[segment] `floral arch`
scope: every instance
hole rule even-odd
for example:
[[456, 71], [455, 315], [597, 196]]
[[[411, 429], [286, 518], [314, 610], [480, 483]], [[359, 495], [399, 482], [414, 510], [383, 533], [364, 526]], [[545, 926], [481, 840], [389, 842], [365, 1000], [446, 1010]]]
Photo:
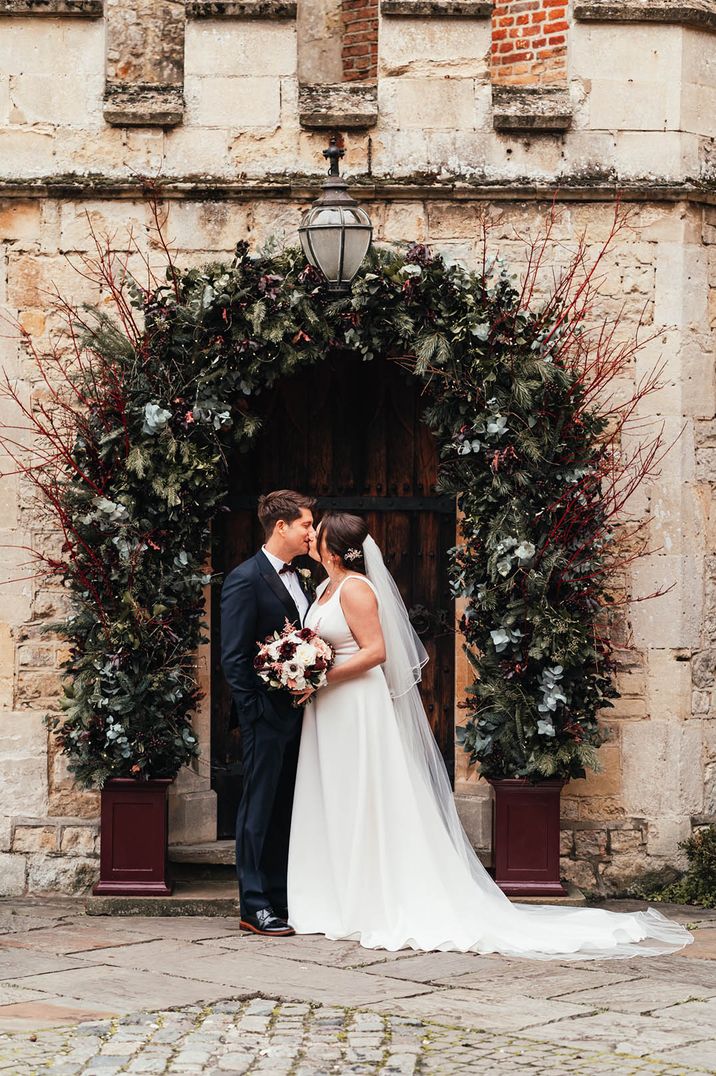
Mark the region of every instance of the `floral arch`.
[[[35, 457], [24, 457], [5, 430], [3, 439], [64, 537], [56, 555], [38, 554], [44, 571], [71, 591], [72, 614], [57, 627], [69, 642], [61, 714], [48, 719], [80, 783], [101, 786], [110, 776], [172, 777], [199, 753], [191, 717], [199, 699], [194, 657], [202, 637], [210, 522], [226, 497], [226, 449], [248, 445], [259, 431], [251, 399], [335, 348], [353, 349], [367, 362], [399, 361], [424, 383], [425, 419], [441, 449], [440, 491], [457, 497], [461, 538], [450, 554], [450, 583], [459, 605], [459, 627], [475, 677], [464, 702], [463, 746], [487, 777], [576, 777], [597, 764], [596, 749], [605, 737], [597, 716], [616, 694], [607, 620], [614, 603], [614, 568], [632, 554], [617, 553], [615, 522], [633, 485], [652, 472], [661, 449], [658, 439], [627, 458], [619, 445], [637, 401], [657, 385], [653, 378], [622, 404], [609, 404], [609, 385], [626, 371], [639, 342], [618, 343], [608, 322], [595, 322], [596, 270], [605, 250], [586, 268], [584, 243], [574, 250], [547, 291], [538, 291], [549, 245], [549, 221], [544, 236], [525, 243], [527, 269], [521, 282], [486, 251], [476, 271], [449, 264], [423, 246], [373, 251], [346, 298], [333, 302], [298, 250], [252, 254], [242, 241], [231, 262], [180, 271], [169, 262], [165, 279], [143, 286], [119, 269], [109, 247], [99, 245], [93, 271], [115, 308], [66, 309], [69, 332], [48, 355], [25, 340], [48, 390], [34, 410], [15, 398], [35, 436]], [[623, 225], [616, 213], [613, 234]]]

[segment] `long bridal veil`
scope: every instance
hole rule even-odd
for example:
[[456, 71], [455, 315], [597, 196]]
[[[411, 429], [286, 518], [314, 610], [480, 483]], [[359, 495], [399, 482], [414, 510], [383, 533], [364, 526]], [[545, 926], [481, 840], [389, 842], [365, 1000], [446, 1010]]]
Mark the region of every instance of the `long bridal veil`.
[[386, 567], [380, 549], [370, 535], [363, 544], [366, 575], [375, 588], [386, 649], [386, 658], [383, 669], [395, 710], [399, 731], [417, 798], [431, 797], [441, 818], [450, 844], [474, 883], [475, 911], [479, 908], [481, 927], [480, 939], [474, 948], [478, 951], [541, 959], [600, 959], [668, 954], [692, 942], [690, 932], [653, 909], [634, 913], [616, 913], [596, 908], [591, 909], [513, 904], [496, 885], [482, 865], [461, 825], [447, 771], [424, 709], [418, 687], [428, 656], [413, 627], [397, 586]]

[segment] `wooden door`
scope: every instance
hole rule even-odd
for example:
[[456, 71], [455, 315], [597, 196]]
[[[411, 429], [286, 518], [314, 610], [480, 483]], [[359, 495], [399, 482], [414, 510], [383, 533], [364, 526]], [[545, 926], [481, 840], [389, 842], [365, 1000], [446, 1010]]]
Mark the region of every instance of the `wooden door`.
[[[329, 507], [363, 514], [408, 607], [430, 657], [420, 688], [424, 704], [451, 776], [454, 770], [454, 614], [447, 581], [447, 549], [455, 543], [455, 502], [435, 495], [438, 455], [431, 433], [420, 420], [423, 404], [418, 380], [388, 361], [364, 362], [351, 355], [335, 354], [320, 365], [276, 386], [259, 402], [264, 428], [251, 453], [237, 455], [232, 467], [227, 511], [218, 514], [214, 527], [213, 570], [226, 573], [261, 547], [263, 538], [256, 516], [257, 494], [278, 488], [293, 488], [318, 496], [317, 517]], [[212, 770], [219, 801], [219, 837], [232, 836], [240, 786], [240, 748], [237, 730], [228, 732], [230, 696], [220, 668], [220, 624], [217, 589], [212, 626]]]

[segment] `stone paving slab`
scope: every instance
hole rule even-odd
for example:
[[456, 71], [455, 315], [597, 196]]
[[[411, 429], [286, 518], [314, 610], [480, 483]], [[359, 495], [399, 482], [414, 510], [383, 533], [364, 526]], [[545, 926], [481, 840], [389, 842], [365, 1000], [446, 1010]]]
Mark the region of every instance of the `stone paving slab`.
[[20, 985], [75, 999], [96, 1007], [98, 1001], [115, 1013], [126, 1014], [156, 1005], [159, 1000], [165, 998], [174, 1006], [205, 1000], [212, 1001], [227, 995], [226, 985], [188, 979], [158, 972], [102, 966], [85, 967], [33, 976], [21, 980]]
[[48, 928], [33, 929], [22, 934], [14, 933], [0, 937], [0, 951], [15, 948], [29, 949], [61, 955], [73, 954], [79, 951], [94, 950], [146, 940], [146, 933], [109, 927], [88, 930], [83, 926], [79, 927], [73, 924], [64, 924], [60, 923]]
[[678, 1006], [680, 1011], [688, 1007], [683, 1003], [695, 1000], [703, 1001], [716, 996], [716, 981], [709, 987], [698, 987], [675, 980], [656, 980], [644, 978], [636, 978], [623, 982], [600, 986], [595, 989], [580, 989], [576, 987], [570, 997], [584, 1004], [592, 1005], [596, 1008], [606, 1008], [623, 1012], [646, 1013], [656, 1010], [671, 1011], [671, 1007]]
[[275, 956], [253, 953], [250, 945], [243, 946], [238, 952], [207, 951], [206, 947], [190, 944], [178, 951], [175, 942], [165, 940], [129, 945], [102, 951], [102, 962], [117, 968], [132, 969], [164, 968], [187, 981], [219, 984], [244, 992], [259, 990], [297, 1000], [319, 1000], [361, 1004], [390, 997], [412, 996], [421, 992], [428, 992], [430, 988], [385, 977], [371, 976], [360, 970], [322, 966], [319, 976], [314, 966], [284, 959], [280, 955], [281, 939], [273, 939]]
[[692, 1023], [697, 1023], [709, 1029], [714, 1039], [714, 1051], [716, 1055], [716, 997], [704, 1000], [697, 997], [693, 997], [683, 1002], [667, 1007], [654, 1009], [652, 1015], [658, 1018], [663, 1018], [669, 1020], [682, 1020]]
[[96, 918], [84, 921], [95, 925], [92, 929], [99, 929], [99, 923], [103, 926], [107, 923], [117, 924], [121, 923], [122, 928], [132, 932], [136, 932], [156, 938], [170, 938], [189, 941], [205, 939], [219, 939], [223, 938], [241, 940], [246, 939], [250, 936], [242, 932], [237, 917], [215, 917], [134, 917], [118, 920], [109, 918], [100, 920]]
[[[496, 975], [502, 970], [497, 962], [492, 962], [475, 954], [466, 954], [446, 952], [420, 953], [407, 959], [403, 956], [392, 963], [388, 969], [380, 966], [367, 969], [369, 974], [387, 974], [394, 978], [426, 983], [436, 982], [441, 979], [450, 979], [454, 976], [462, 976], [466, 973], [478, 974], [489, 980], [493, 971]], [[476, 961], [479, 965], [479, 971], [476, 965]]]
[[[566, 1045], [588, 1045], [595, 1049], [600, 1043], [607, 1050], [641, 1056], [681, 1046], [713, 1039], [713, 1030], [698, 1024], [676, 1021], [658, 1020], [638, 1014], [629, 1014], [611, 1010], [569, 1020], [551, 1021], [540, 1028], [540, 1039]], [[529, 1031], [517, 1030], [515, 1034], [529, 1036]]]
[[[69, 957], [39, 952], [29, 949], [15, 948], [0, 950], [0, 981], [17, 979], [21, 977], [46, 973], [61, 972], [69, 969], [86, 966], [87, 962], [86, 958], [73, 956]], [[92, 958], [95, 963], [97, 958]]]
[[699, 929], [695, 935], [694, 943], [685, 950], [685, 956], [694, 959], [716, 959], [716, 927], [704, 927]]
[[423, 954], [405, 951], [391, 952], [363, 948], [359, 943], [350, 941], [331, 941], [320, 935], [305, 935], [284, 939], [264, 939], [258, 936], [234, 930], [234, 936], [227, 935], [203, 940], [201, 944], [207, 947], [236, 950], [251, 946], [251, 952], [274, 956], [280, 953], [281, 959], [291, 959], [337, 967], [353, 968], [382, 965], [416, 958]]
[[495, 997], [491, 984], [486, 984], [484, 992], [449, 989], [442, 989], [408, 999], [390, 999], [373, 1006], [377, 1011], [404, 1014], [435, 1022], [447, 1021], [456, 1027], [476, 1028], [483, 1030], [510, 1032], [543, 1026], [550, 1022], [591, 1015], [595, 1007], [559, 1000], [544, 1001], [520, 995], [518, 986], [510, 990], [508, 996]]
[[513, 995], [516, 991], [534, 998], [558, 998], [564, 995], [571, 995], [576, 991], [583, 991], [615, 984], [637, 980], [638, 976], [634, 972], [623, 975], [599, 970], [598, 966], [576, 972], [570, 967], [558, 966], [555, 970], [545, 968], [542, 964], [538, 969], [523, 970], [491, 979], [489, 975], [478, 970], [454, 977], [435, 981], [436, 985], [454, 987], [464, 989], [483, 989], [486, 982], [491, 982], [494, 989], [500, 989], [500, 981]]
[[4, 982], [0, 984], [0, 1007], [9, 1004], [14, 1004], [44, 998], [47, 996], [45, 992], [39, 990], [27, 989], [19, 985]]
[[0, 1006], [0, 1026], [6, 1031], [23, 1031], [33, 1032], [42, 1028], [48, 1028], [60, 1025], [76, 1025], [82, 1021], [99, 1019], [112, 1018], [118, 1015], [116, 1008], [103, 1008], [95, 1004], [83, 1004], [72, 998], [52, 997], [41, 995], [39, 999]]

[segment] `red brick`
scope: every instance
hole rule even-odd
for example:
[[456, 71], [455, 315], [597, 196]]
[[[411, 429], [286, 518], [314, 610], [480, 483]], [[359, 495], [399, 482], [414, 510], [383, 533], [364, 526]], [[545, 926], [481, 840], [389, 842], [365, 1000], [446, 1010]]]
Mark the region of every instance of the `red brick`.
[[559, 20], [543, 24], [543, 29], [546, 34], [558, 32], [565, 32], [568, 28], [568, 23], [564, 20]]

